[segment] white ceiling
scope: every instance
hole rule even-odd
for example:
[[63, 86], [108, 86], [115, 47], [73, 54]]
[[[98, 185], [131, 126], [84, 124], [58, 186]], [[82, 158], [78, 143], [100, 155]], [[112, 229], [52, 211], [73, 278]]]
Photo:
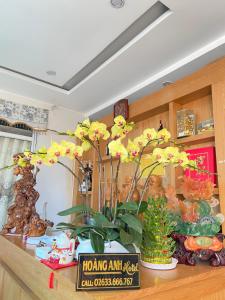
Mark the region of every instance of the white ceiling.
[[[92, 60], [110, 43], [157, 1], [151, 0], [126, 0], [124, 8], [120, 9], [111, 8], [110, 0], [41, 0], [37, 1], [25, 0], [0, 0], [0, 66], [5, 67], [0, 69], [0, 89], [35, 99], [62, 106], [92, 115], [100, 111], [104, 111], [119, 99], [127, 97], [132, 101], [145, 94], [161, 88], [162, 81], [178, 79], [216, 58], [225, 55], [225, 0], [162, 0], [161, 2], [170, 8], [170, 12], [154, 23], [79, 84], [69, 91], [43, 82], [47, 81], [61, 87]], [[50, 76], [45, 73], [49, 70], [56, 70], [56, 76]], [[37, 78], [43, 81], [30, 78], [22, 74]]]

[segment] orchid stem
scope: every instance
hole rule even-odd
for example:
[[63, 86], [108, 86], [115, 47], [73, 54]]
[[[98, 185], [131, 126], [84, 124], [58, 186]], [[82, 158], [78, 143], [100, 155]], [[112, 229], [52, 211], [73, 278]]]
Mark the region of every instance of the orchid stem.
[[140, 199], [138, 206], [137, 214], [138, 216], [139, 212], [141, 205], [142, 202], [148, 186], [150, 178], [155, 168], [159, 165], [161, 164], [159, 163], [157, 164], [153, 167], [146, 180], [144, 186]]

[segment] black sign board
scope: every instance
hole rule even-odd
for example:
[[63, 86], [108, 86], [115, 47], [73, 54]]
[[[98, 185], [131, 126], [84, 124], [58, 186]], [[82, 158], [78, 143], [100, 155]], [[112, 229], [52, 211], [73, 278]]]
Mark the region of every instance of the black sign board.
[[132, 289], [136, 289], [140, 288], [139, 260], [139, 254], [133, 254], [129, 253], [125, 254], [115, 254], [106, 253], [102, 254], [79, 254], [78, 263], [77, 286], [76, 285], [77, 290], [107, 290]]

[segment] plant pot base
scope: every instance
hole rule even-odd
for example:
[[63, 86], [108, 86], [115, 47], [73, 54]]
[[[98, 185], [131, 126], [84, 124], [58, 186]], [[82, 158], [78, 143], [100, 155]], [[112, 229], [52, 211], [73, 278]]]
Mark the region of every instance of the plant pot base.
[[145, 267], [150, 269], [159, 270], [168, 270], [175, 269], [178, 262], [178, 260], [174, 258], [172, 258], [172, 263], [168, 264], [155, 264], [147, 262], [141, 260], [141, 264]]

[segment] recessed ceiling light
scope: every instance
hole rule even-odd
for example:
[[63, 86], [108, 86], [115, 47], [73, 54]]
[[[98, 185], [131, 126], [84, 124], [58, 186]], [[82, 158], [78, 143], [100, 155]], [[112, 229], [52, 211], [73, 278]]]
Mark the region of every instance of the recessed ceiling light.
[[115, 8], [122, 8], [124, 6], [125, 2], [125, 0], [111, 0], [111, 5]]
[[170, 81], [165, 81], [161, 84], [165, 87], [172, 84], [174, 82]]
[[51, 76], [55, 76], [56, 75], [56, 71], [52, 70], [48, 70], [47, 72], [46, 70], [47, 75]]

